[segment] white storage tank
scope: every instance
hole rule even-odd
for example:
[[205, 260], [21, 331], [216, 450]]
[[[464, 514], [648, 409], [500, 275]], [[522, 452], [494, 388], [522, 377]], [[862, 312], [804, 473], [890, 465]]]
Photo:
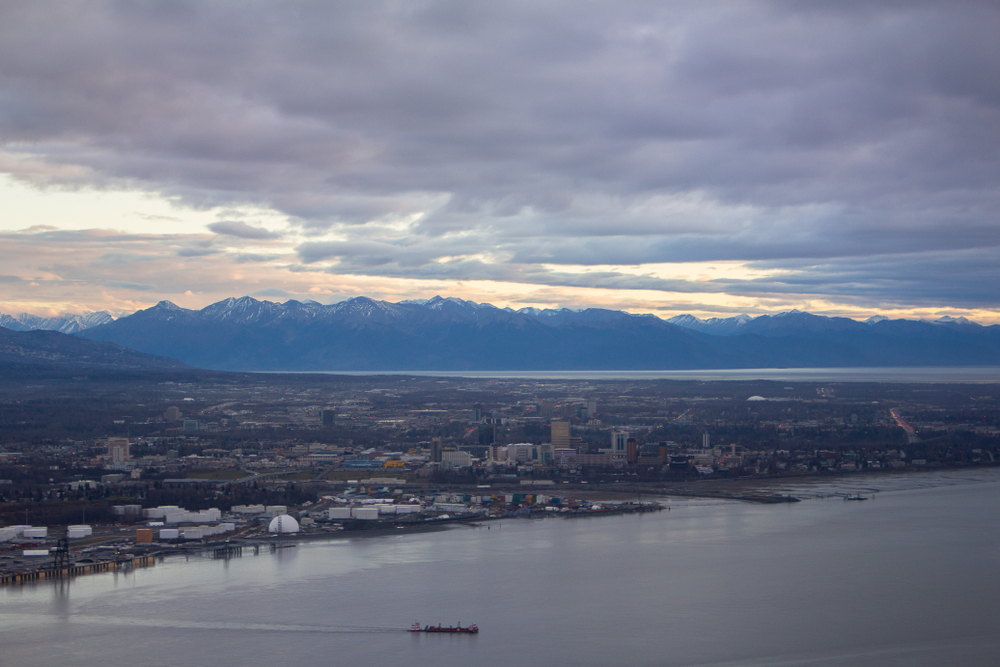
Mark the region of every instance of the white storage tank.
[[388, 515], [393, 515], [397, 513], [397, 509], [395, 505], [386, 505], [377, 505], [376, 507], [378, 510], [379, 514]]
[[351, 507], [333, 507], [328, 509], [328, 518], [331, 520], [339, 520], [351, 518]]
[[159, 531], [159, 540], [172, 540], [179, 539], [180, 535], [179, 529], [170, 529], [164, 528]]
[[27, 549], [23, 551], [23, 557], [46, 557], [50, 555], [49, 549]]
[[177, 506], [160, 506], [156, 508], [150, 508], [143, 510], [143, 513], [146, 518], [156, 518], [160, 519], [164, 518], [166, 514], [170, 512], [183, 511], [182, 509]]
[[33, 527], [24, 529], [23, 536], [27, 538], [47, 538], [47, 527]]
[[199, 540], [204, 537], [204, 533], [202, 528], [198, 527], [199, 528], [187, 528], [181, 531], [181, 538], [185, 540]]
[[267, 506], [265, 512], [267, 515], [274, 517], [287, 514], [287, 506]]
[[375, 507], [353, 507], [351, 511], [352, 517], [361, 520], [378, 520], [379, 509]]
[[202, 510], [198, 512], [188, 512], [188, 521], [195, 523], [210, 523], [221, 519], [221, 511], [217, 508], [213, 508], [206, 510]]
[[234, 531], [236, 527], [234, 523], [222, 523], [218, 525], [222, 533], [229, 532]]
[[93, 534], [92, 527], [88, 525], [75, 525], [67, 527], [67, 538], [72, 539], [77, 539], [90, 536]]
[[295, 518], [284, 514], [273, 517], [267, 530], [272, 533], [286, 534], [299, 532], [299, 525]]
[[237, 514], [260, 514], [265, 512], [265, 508], [264, 505], [239, 505], [237, 506], [233, 506], [230, 511]]

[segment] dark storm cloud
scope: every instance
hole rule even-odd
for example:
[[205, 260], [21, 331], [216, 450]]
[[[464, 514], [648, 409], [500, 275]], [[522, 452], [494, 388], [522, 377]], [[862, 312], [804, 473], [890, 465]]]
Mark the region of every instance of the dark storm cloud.
[[[789, 280], [728, 284], [736, 292], [836, 294], [847, 299], [997, 306], [1000, 284], [992, 257], [1000, 244], [1000, 9], [996, 3], [581, 2], [493, 3], [13, 3], [0, 10], [0, 137], [13, 162], [26, 156], [52, 166], [24, 178], [142, 185], [199, 205], [257, 203], [278, 208], [310, 234], [334, 233], [339, 240], [302, 243], [297, 254], [304, 263], [330, 262], [330, 270], [376, 275], [582, 282], [676, 290], [676, 282], [613, 274], [579, 276], [534, 265], [647, 263], [732, 260], [794, 265]], [[215, 233], [250, 240], [274, 240], [278, 233], [229, 220], [209, 226]], [[409, 220], [404, 236], [382, 230]]]

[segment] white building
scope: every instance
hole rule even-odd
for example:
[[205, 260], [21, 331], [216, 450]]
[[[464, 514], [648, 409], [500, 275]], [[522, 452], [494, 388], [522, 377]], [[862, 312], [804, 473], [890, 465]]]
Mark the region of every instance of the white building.
[[471, 466], [472, 462], [471, 453], [464, 451], [443, 451], [441, 454], [441, 462], [444, 467], [466, 467]]
[[130, 457], [129, 452], [129, 441], [125, 438], [109, 438], [107, 442], [108, 452], [112, 464], [120, 464], [125, 462]]

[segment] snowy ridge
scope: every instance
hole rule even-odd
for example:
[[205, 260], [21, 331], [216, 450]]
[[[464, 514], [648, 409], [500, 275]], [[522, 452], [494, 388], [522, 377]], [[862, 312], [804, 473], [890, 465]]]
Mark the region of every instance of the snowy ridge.
[[[189, 310], [164, 300], [148, 310], [140, 311], [164, 321], [186, 318], [237, 325], [265, 325], [283, 322], [302, 324], [338, 320], [389, 324], [444, 315], [450, 321], [489, 322], [498, 318], [523, 322], [529, 319], [552, 328], [573, 322], [610, 323], [617, 321], [653, 320], [715, 336], [730, 336], [753, 333], [778, 336], [783, 331], [806, 331], [869, 329], [918, 322], [892, 319], [877, 314], [862, 322], [840, 317], [826, 317], [795, 310], [769, 315], [752, 316], [743, 314], [732, 317], [701, 319], [688, 313], [663, 320], [651, 314], [639, 315], [599, 308], [579, 309], [500, 308], [487, 303], [479, 303], [454, 297], [435, 296], [429, 299], [406, 300], [395, 303], [359, 296], [328, 305], [309, 300], [278, 303], [244, 296], [227, 298], [199, 310]], [[105, 311], [80, 314], [66, 314], [51, 318], [25, 314], [14, 316], [0, 314], [0, 326], [17, 331], [42, 329], [74, 334], [114, 322], [117, 318]], [[931, 321], [921, 320], [918, 324], [953, 329], [982, 329], [982, 326], [963, 317], [946, 317]]]
[[736, 316], [728, 318], [710, 318], [702, 320], [688, 313], [670, 318], [666, 321], [675, 325], [714, 335], [735, 335], [742, 327], [758, 318], [754, 318], [746, 314]]
[[186, 310], [164, 301], [154, 307], [81, 332], [81, 336], [153, 354], [175, 358], [195, 366], [225, 370], [390, 370], [641, 369], [753, 368], [896, 365], [1000, 365], [1000, 326], [981, 327], [950, 320], [936, 323], [900, 320], [866, 322], [794, 311], [771, 316], [700, 319], [687, 314], [665, 321], [655, 316], [592, 308], [583, 310], [523, 308], [517, 311], [455, 298], [436, 297], [422, 301], [389, 302], [361, 296], [328, 305], [307, 301], [269, 302], [247, 297], [225, 299], [200, 310]]
[[101, 311], [81, 314], [66, 314], [50, 318], [46, 318], [25, 313], [14, 316], [0, 314], [0, 326], [16, 331], [49, 330], [67, 334], [73, 334], [103, 324], [114, 321], [115, 317], [106, 311]]

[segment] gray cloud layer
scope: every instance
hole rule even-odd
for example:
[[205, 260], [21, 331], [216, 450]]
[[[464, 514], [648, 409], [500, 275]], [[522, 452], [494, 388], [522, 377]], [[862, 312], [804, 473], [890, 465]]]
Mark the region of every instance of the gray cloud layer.
[[220, 221], [220, 222], [208, 224], [208, 228], [212, 231], [218, 234], [251, 240], [273, 240], [281, 237], [281, 234], [273, 232], [263, 228], [253, 226], [241, 221]]
[[[144, 186], [200, 204], [261, 203], [287, 213], [310, 234], [334, 233], [338, 239], [303, 243], [297, 253], [305, 265], [329, 263], [329, 271], [406, 277], [475, 278], [693, 291], [698, 284], [610, 274], [581, 277], [536, 266], [742, 260], [793, 270], [790, 280], [731, 282], [732, 293], [833, 295], [860, 303], [929, 303], [997, 308], [1000, 283], [995, 257], [1000, 241], [1000, 10], [997, 3], [575, 2], [254, 3], [9, 3], [0, 10], [0, 135], [4, 150], [52, 165], [51, 179]], [[268, 241], [279, 235], [241, 221], [212, 224], [217, 235]], [[208, 247], [178, 251], [189, 258], [214, 252]], [[86, 168], [66, 177], [65, 164]]]

